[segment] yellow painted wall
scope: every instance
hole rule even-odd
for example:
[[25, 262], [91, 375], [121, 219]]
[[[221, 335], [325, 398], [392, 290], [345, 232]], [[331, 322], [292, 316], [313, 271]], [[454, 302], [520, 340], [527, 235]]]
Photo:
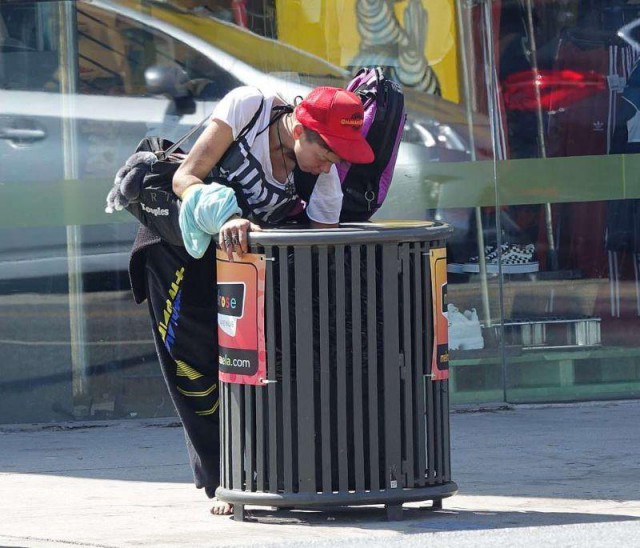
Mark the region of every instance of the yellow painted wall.
[[[360, 38], [357, 29], [356, 0], [276, 0], [278, 35], [279, 40], [314, 54], [342, 67], [347, 66], [358, 53]], [[427, 41], [425, 55], [439, 79], [443, 97], [453, 102], [459, 102], [459, 86], [456, 44], [456, 22], [454, 0], [421, 0], [428, 15]], [[394, 8], [398, 21], [403, 25], [403, 13], [409, 1], [405, 0], [395, 3]]]

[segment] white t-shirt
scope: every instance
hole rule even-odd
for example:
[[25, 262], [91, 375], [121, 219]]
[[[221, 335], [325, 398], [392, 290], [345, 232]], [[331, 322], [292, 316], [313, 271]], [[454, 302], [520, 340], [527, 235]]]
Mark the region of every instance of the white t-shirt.
[[[218, 174], [240, 187], [253, 215], [261, 220], [268, 222], [280, 222], [290, 208], [290, 203], [298, 200], [298, 196], [285, 193], [285, 185], [274, 178], [271, 164], [268, 127], [272, 115], [271, 111], [275, 96], [262, 96], [260, 91], [253, 87], [243, 86], [230, 91], [218, 104], [210, 117], [222, 121], [231, 127], [234, 140], [250, 121], [260, 107], [261, 100], [264, 99], [262, 110], [256, 122], [227, 157], [218, 165]], [[336, 167], [332, 166], [329, 173], [319, 175], [306, 209], [309, 219], [320, 223], [333, 224], [338, 223], [342, 202], [342, 191]]]

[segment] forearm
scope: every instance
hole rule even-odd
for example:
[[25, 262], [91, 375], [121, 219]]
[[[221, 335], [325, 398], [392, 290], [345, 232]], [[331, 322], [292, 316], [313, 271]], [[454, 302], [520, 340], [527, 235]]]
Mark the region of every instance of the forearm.
[[173, 176], [172, 187], [175, 194], [182, 198], [186, 190], [194, 185], [202, 184], [204, 179], [226, 151], [233, 141], [232, 129], [227, 125], [219, 120], [213, 120], [200, 136], [189, 153]]
[[174, 175], [172, 186], [174, 193], [179, 197], [183, 198], [186, 190], [194, 185], [204, 183], [201, 179], [191, 174], [178, 171]]

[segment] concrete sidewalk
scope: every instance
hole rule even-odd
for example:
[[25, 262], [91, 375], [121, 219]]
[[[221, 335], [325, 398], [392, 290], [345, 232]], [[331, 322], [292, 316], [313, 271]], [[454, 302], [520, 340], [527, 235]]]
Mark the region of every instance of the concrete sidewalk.
[[382, 507], [352, 508], [323, 512], [250, 509], [248, 522], [236, 523], [230, 518], [209, 515], [210, 504], [203, 494], [192, 486], [181, 429], [174, 420], [0, 427], [0, 546], [27, 547], [79, 546], [126, 547], [313, 545], [454, 547], [506, 546], [638, 546], [640, 537], [640, 401], [548, 406], [519, 406], [508, 408], [454, 410], [451, 417], [453, 479], [459, 484], [460, 493], [444, 502], [444, 510], [434, 512], [419, 504], [405, 505], [403, 522], [387, 522]]

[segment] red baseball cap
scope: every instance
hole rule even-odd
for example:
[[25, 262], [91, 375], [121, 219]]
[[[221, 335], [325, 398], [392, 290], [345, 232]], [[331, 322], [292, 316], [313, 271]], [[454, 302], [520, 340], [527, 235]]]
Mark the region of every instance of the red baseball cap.
[[318, 87], [309, 93], [306, 98], [297, 105], [295, 112], [297, 120], [304, 126], [317, 132], [332, 151], [342, 159], [352, 163], [371, 163], [374, 159], [374, 153], [361, 131], [364, 120], [364, 111], [362, 103], [356, 94], [341, 88], [327, 87]]

